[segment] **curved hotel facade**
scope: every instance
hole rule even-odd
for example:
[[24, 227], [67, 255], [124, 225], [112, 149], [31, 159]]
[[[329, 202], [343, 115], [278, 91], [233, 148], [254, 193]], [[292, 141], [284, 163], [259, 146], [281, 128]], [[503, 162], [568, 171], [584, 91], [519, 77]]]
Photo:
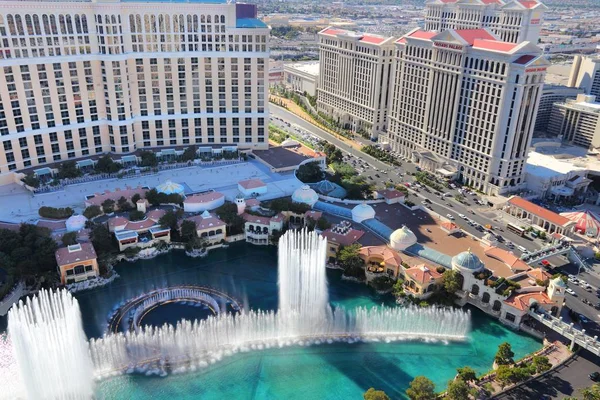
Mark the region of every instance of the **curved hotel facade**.
[[0, 183], [13, 181], [12, 172], [36, 166], [105, 153], [126, 154], [144, 148], [234, 145], [242, 149], [262, 149], [268, 147], [268, 98], [264, 75], [268, 70], [269, 28], [256, 17], [256, 6], [211, 0], [181, 2], [95, 1], [4, 1], [0, 13]]

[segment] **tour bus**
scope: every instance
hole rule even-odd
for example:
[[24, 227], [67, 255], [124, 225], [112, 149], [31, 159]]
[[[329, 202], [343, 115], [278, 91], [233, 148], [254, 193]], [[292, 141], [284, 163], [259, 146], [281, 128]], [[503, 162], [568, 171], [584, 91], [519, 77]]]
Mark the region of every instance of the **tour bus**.
[[525, 229], [511, 223], [508, 223], [507, 225], [507, 229], [512, 232], [522, 237], [525, 233]]

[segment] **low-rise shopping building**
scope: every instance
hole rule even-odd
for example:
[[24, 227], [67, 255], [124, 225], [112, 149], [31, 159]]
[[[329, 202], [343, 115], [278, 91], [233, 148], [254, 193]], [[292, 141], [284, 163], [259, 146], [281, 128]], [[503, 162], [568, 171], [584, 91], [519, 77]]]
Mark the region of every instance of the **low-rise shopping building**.
[[364, 262], [365, 266], [367, 281], [379, 276], [385, 275], [395, 280], [402, 274], [402, 259], [399, 253], [384, 245], [379, 246], [368, 246], [362, 247], [359, 251], [359, 256]]
[[119, 246], [119, 250], [123, 251], [128, 248], [133, 247], [140, 247], [144, 248], [154, 246], [159, 240], [167, 243], [171, 243], [170, 228], [160, 226], [159, 221], [162, 216], [166, 214], [166, 210], [156, 209], [148, 212], [142, 220], [136, 221], [131, 221], [127, 218], [122, 216], [112, 218], [108, 220], [108, 225], [109, 231], [114, 233]]
[[99, 276], [99, 269], [95, 249], [91, 243], [79, 243], [58, 249], [55, 254], [61, 284], [68, 284], [82, 281]]
[[207, 210], [213, 210], [223, 205], [225, 201], [225, 197], [223, 193], [218, 192], [214, 191], [209, 192], [187, 196], [183, 203], [184, 207], [184, 211], [192, 213], [197, 212], [203, 212]]
[[556, 213], [522, 198], [518, 196], [511, 196], [503, 210], [511, 215], [520, 219], [528, 225], [535, 225], [540, 227], [548, 233], [559, 233], [563, 235], [567, 235], [572, 232], [576, 223]]
[[423, 264], [409, 268], [404, 271], [404, 289], [405, 293], [419, 299], [425, 299], [430, 297], [434, 293], [442, 287], [442, 273], [438, 272], [436, 268], [431, 267]]
[[205, 210], [201, 215], [192, 216], [185, 219], [194, 222], [196, 225], [196, 232], [198, 237], [206, 241], [207, 246], [215, 246], [224, 243], [226, 239], [226, 223], [213, 214]]
[[352, 228], [352, 224], [348, 221], [344, 220], [337, 224], [322, 232], [322, 236], [327, 239], [327, 259], [329, 263], [335, 263], [337, 257], [337, 253], [342, 246], [349, 246], [357, 242], [364, 235], [364, 231], [359, 230]]
[[319, 60], [315, 61], [311, 61], [291, 63], [284, 64], [283, 69], [283, 83], [286, 88], [299, 93], [305, 93], [311, 96], [316, 96], [319, 77]]
[[254, 178], [256, 179], [251, 179], [245, 180], [238, 182], [238, 189], [242, 195], [247, 196], [256, 196], [267, 193], [267, 186], [262, 180]]
[[280, 213], [270, 217], [253, 215], [246, 213], [240, 215], [246, 220], [244, 232], [247, 242], [258, 245], [266, 245], [270, 244], [270, 238], [275, 230], [281, 232], [285, 221], [284, 215]]

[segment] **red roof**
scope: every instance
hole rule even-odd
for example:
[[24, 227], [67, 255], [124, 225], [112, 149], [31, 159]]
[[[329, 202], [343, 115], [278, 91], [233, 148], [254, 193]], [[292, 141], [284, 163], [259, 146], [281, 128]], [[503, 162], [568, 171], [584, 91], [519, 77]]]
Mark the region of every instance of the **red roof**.
[[537, 1], [533, 0], [519, 0], [518, 2], [525, 7], [529, 9], [531, 9], [535, 7], [539, 4]]
[[441, 0], [441, 2], [446, 4], [453, 3], [457, 2], [457, 0]]
[[509, 52], [519, 45], [519, 44], [504, 42], [493, 40], [475, 39], [472, 45], [476, 48], [487, 50], [502, 52]]
[[406, 38], [403, 37], [399, 39], [395, 42], [397, 43], [401, 43], [405, 44], [406, 42]]
[[524, 65], [528, 63], [532, 60], [536, 58], [538, 56], [530, 55], [523, 55], [513, 62], [515, 63]]
[[354, 243], [360, 239], [364, 235], [364, 231], [354, 229], [350, 229], [347, 234], [340, 234], [334, 232], [330, 229], [323, 231], [322, 236], [325, 237], [329, 242], [338, 243], [344, 246], [348, 246]]
[[325, 30], [321, 31], [321, 34], [331, 35], [334, 36], [340, 34], [347, 33], [345, 32], [347, 31], [333, 28], [326, 28]]
[[513, 272], [518, 270], [522, 271], [530, 269], [529, 265], [522, 260], [511, 252], [505, 250], [498, 247], [490, 247], [485, 250], [485, 255], [491, 257], [500, 261], [507, 265]]
[[[97, 258], [94, 247], [91, 243], [83, 243], [71, 246], [57, 249], [55, 256], [58, 266], [61, 266], [74, 263], [79, 262], [95, 259]], [[79, 246], [78, 248], [75, 246]]]
[[379, 44], [385, 41], [386, 39], [387, 38], [376, 36], [369, 35], [365, 35], [359, 40], [362, 42], [370, 43], [375, 44]]
[[263, 182], [259, 179], [251, 179], [247, 180], [244, 180], [237, 183], [245, 189], [252, 189], [260, 187], [266, 186], [264, 182]]
[[497, 3], [495, 4], [500, 4], [500, 0], [479, 0], [484, 4], [492, 4]]
[[196, 230], [202, 230], [210, 228], [214, 228], [226, 226], [226, 224], [216, 216], [214, 214], [210, 214], [210, 217], [205, 218], [200, 215], [195, 216], [186, 218], [186, 220], [194, 221], [196, 224]]
[[420, 39], [424, 39], [428, 40], [432, 38], [438, 34], [437, 32], [431, 31], [426, 31], [418, 30], [406, 36], [408, 37]]
[[472, 45], [474, 44], [475, 40], [480, 39], [492, 40], [496, 40], [494, 36], [484, 29], [460, 29], [454, 31], [469, 44]]
[[387, 200], [392, 199], [403, 197], [405, 197], [404, 193], [394, 189], [385, 189], [377, 192]]
[[381, 257], [385, 263], [394, 266], [398, 267], [402, 264], [402, 260], [399, 254], [388, 247], [384, 245], [380, 246], [372, 246], [362, 247], [358, 252], [366, 258], [375, 257]]
[[241, 216], [248, 222], [260, 224], [265, 225], [270, 225], [270, 218], [266, 217], [253, 215], [245, 213], [244, 212]]
[[523, 311], [528, 310], [531, 305], [535, 302], [539, 304], [554, 304], [544, 292], [529, 292], [531, 293], [515, 294], [512, 295], [504, 301], [504, 303], [517, 309]]
[[538, 280], [543, 281], [548, 280], [553, 277], [552, 276], [552, 275], [540, 268], [536, 268], [529, 271], [527, 271], [527, 275], [532, 278]]
[[520, 208], [526, 211], [539, 217], [544, 220], [556, 225], [564, 227], [566, 225], [571, 221], [567, 218], [562, 216], [547, 209], [530, 202], [518, 196], [514, 196], [509, 199], [508, 203], [513, 206]]
[[306, 211], [304, 215], [306, 219], [307, 218], [309, 217], [316, 221], [320, 219], [322, 216], [322, 212], [313, 210], [308, 210], [310, 211]]
[[424, 264], [410, 268], [405, 271], [405, 274], [418, 283], [423, 284], [428, 283], [440, 278], [442, 275], [434, 269], [429, 267]]
[[206, 193], [200, 194], [190, 196], [185, 199], [184, 203], [190, 203], [199, 204], [211, 202], [221, 198], [225, 196], [222, 193], [218, 192], [210, 192]]

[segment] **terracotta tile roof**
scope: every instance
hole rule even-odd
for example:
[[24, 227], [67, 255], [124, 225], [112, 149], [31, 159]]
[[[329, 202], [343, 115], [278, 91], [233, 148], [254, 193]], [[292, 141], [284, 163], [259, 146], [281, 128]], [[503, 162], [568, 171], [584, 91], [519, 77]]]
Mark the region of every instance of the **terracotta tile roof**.
[[277, 222], [282, 222], [284, 219], [285, 218], [283, 214], [279, 213], [278, 214], [270, 218], [270, 221]]
[[424, 39], [428, 40], [432, 38], [438, 34], [439, 33], [432, 31], [428, 31], [418, 30], [408, 35], [407, 37], [419, 39]]
[[265, 225], [270, 225], [270, 218], [262, 216], [257, 216], [245, 213], [241, 215], [247, 222], [260, 224]]
[[127, 218], [122, 217], [118, 217], [110, 218], [108, 221], [109, 228], [112, 232], [116, 227], [125, 226], [126, 226], [128, 222], [129, 222]]
[[248, 207], [252, 207], [259, 206], [261, 202], [260, 201], [260, 200], [254, 198], [250, 198], [252, 199], [245, 200], [246, 204]]
[[370, 246], [362, 247], [359, 251], [359, 253], [367, 258], [377, 256], [382, 258], [385, 263], [398, 267], [402, 264], [402, 259], [399, 254], [388, 247], [389, 246]]
[[92, 205], [96, 205], [101, 206], [102, 202], [108, 199], [112, 199], [116, 202], [120, 197], [124, 197], [129, 200], [136, 193], [140, 195], [143, 199], [145, 196], [146, 189], [142, 189], [141, 187], [134, 188], [126, 187], [125, 191], [118, 188], [113, 191], [107, 190], [102, 193], [96, 193], [95, 197], [85, 200], [86, 206]]
[[147, 218], [152, 220], [156, 222], [158, 222], [159, 219], [166, 214], [166, 210], [162, 209], [156, 209], [149, 211], [146, 216], [148, 217]]
[[219, 192], [207, 192], [209, 193], [198, 194], [190, 196], [187, 197], [184, 201], [184, 203], [193, 204], [199, 204], [211, 202], [221, 198], [225, 195]]
[[238, 182], [239, 185], [245, 189], [252, 189], [260, 187], [266, 186], [264, 182], [259, 179], [248, 179], [250, 180], [245, 180]]
[[146, 231], [151, 227], [155, 225], [155, 221], [149, 218], [146, 218], [146, 219], [138, 221], [128, 221], [125, 227], [125, 230], [135, 231], [139, 232], [142, 231]]
[[331, 229], [326, 229], [321, 235], [326, 238], [329, 242], [338, 243], [343, 246], [347, 246], [352, 244], [356, 242], [364, 235], [364, 231], [354, 229], [350, 229], [346, 235], [333, 232]]
[[51, 231], [64, 230], [66, 229], [66, 220], [38, 220], [36, 224], [39, 227], [44, 227], [50, 229]]
[[524, 311], [528, 310], [531, 305], [535, 301], [540, 304], [545, 304], [549, 305], [554, 304], [549, 298], [545, 292], [531, 292], [529, 293], [516, 293], [512, 295], [503, 302], [507, 305], [511, 306], [519, 310]]
[[426, 266], [425, 264], [421, 264], [421, 265], [410, 268], [405, 270], [405, 274], [409, 276], [411, 279], [420, 284], [428, 283], [432, 281], [441, 277], [442, 275], [433, 268]]
[[547, 209], [530, 202], [518, 196], [513, 196], [507, 201], [511, 205], [522, 209], [541, 218], [542, 219], [547, 221], [558, 226], [564, 227], [571, 222], [568, 218], [562, 216]]
[[497, 39], [485, 29], [459, 29], [455, 30], [456, 34], [457, 34], [470, 45], [473, 45], [476, 40], [480, 40], [482, 39], [495, 41]]
[[74, 250], [75, 246], [64, 247], [56, 250], [55, 256], [58, 266], [61, 266], [89, 260], [96, 259], [97, 258], [95, 250], [91, 243], [81, 243], [77, 246], [79, 246], [80, 250]]
[[406, 42], [406, 38], [403, 37], [399, 39], [395, 42], [397, 43], [401, 43], [405, 44]]
[[327, 28], [319, 33], [333, 36], [337, 36], [335, 35], [346, 33], [347, 31], [339, 29], [331, 28]]
[[528, 264], [512, 253], [497, 247], [490, 247], [484, 250], [487, 257], [488, 256], [498, 260], [505, 264], [513, 271], [519, 270], [522, 271], [528, 270], [530, 268]]
[[379, 44], [385, 41], [387, 39], [386, 38], [378, 36], [369, 35], [365, 35], [359, 40], [362, 42], [364, 42], [374, 44]]
[[534, 0], [518, 0], [519, 3], [525, 7], [529, 9], [535, 8], [535, 7], [539, 5], [539, 2], [538, 2]]
[[20, 228], [20, 224], [4, 222], [0, 222], [0, 229], [5, 229], [13, 231], [19, 231]]
[[495, 51], [500, 52], [510, 52], [520, 44], [517, 44], [492, 40], [476, 39], [473, 44], [473, 48], [480, 49]]
[[310, 211], [306, 211], [304, 215], [306, 219], [307, 218], [309, 217], [316, 221], [322, 217], [322, 212], [313, 210], [308, 210]]
[[515, 63], [524, 65], [528, 63], [532, 60], [536, 58], [538, 56], [532, 55], [523, 55], [513, 62]]
[[186, 218], [186, 220], [190, 220], [196, 222], [196, 230], [203, 230], [211, 228], [217, 228], [226, 226], [226, 224], [215, 215], [210, 213], [210, 217], [204, 218], [200, 215], [195, 216]]
[[386, 190], [381, 190], [377, 192], [387, 200], [403, 197], [405, 197], [404, 193], [394, 189], [384, 189]]
[[449, 221], [442, 223], [440, 226], [443, 228], [448, 231], [453, 231], [459, 229], [459, 226], [453, 222]]
[[552, 277], [552, 275], [540, 268], [535, 268], [537, 269], [532, 269], [529, 271], [527, 271], [527, 275], [531, 278], [537, 280], [543, 281], [548, 280]]

